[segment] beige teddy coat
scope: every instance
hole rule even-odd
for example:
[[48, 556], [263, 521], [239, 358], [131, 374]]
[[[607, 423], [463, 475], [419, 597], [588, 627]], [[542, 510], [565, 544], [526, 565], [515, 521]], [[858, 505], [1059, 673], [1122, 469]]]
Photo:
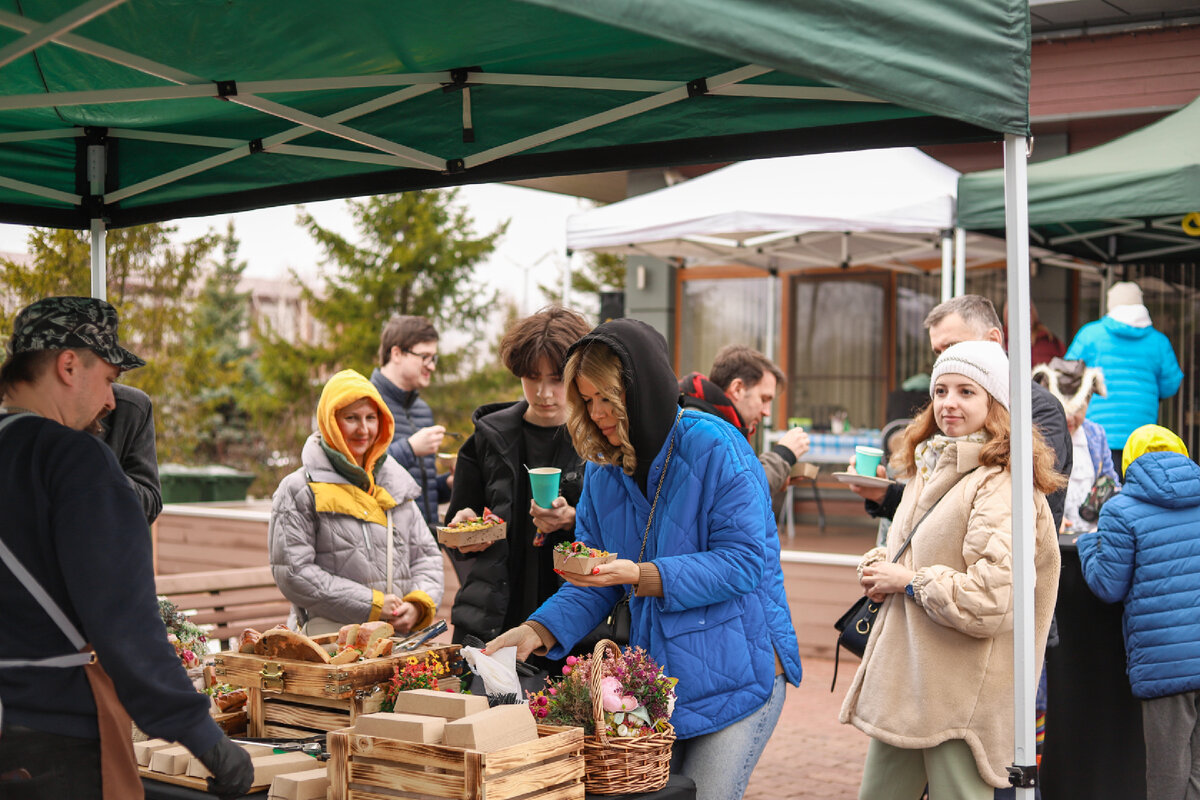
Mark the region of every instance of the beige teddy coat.
[[[967, 741], [983, 780], [996, 787], [1008, 787], [1006, 767], [1013, 762], [1013, 615], [1011, 513], [1011, 473], [996, 467], [979, 467], [980, 444], [960, 442], [947, 445], [927, 483], [917, 476], [908, 484], [888, 535], [886, 551], [878, 547], [863, 558], [863, 566], [894, 556], [914, 525], [944, 493], [944, 497], [920, 527], [900, 562], [917, 572], [913, 583], [919, 604], [902, 593], [887, 596], [840, 714], [840, 722], [849, 723], [882, 742], [905, 749], [929, 748], [954, 738]], [[1058, 587], [1060, 558], [1053, 521], [1045, 498], [1036, 492], [1035, 670], [1030, 679], [1039, 677]]]

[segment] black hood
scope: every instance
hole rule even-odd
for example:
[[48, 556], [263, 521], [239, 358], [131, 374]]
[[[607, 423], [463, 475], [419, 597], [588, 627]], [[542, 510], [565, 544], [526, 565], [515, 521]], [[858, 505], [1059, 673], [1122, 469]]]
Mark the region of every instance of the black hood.
[[669, 434], [679, 409], [680, 390], [669, 358], [666, 340], [656, 329], [638, 320], [622, 318], [603, 323], [573, 345], [567, 352], [567, 357], [594, 342], [604, 344], [616, 353], [622, 365], [622, 379], [625, 392], [630, 438], [636, 454], [637, 465], [634, 477], [644, 492], [650, 467]]

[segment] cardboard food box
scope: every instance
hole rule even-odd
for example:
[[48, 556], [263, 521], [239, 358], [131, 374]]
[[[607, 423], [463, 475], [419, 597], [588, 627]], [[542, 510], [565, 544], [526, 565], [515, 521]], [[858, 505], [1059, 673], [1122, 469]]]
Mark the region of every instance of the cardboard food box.
[[377, 800], [384, 796], [401, 800], [514, 797], [524, 800], [583, 800], [584, 793], [583, 729], [574, 727], [537, 726], [538, 739], [487, 753], [445, 745], [419, 744], [362, 735], [353, 730], [332, 731], [328, 736], [330, 785], [329, 800]]
[[183, 775], [187, 771], [189, 763], [193, 757], [190, 751], [183, 745], [173, 745], [169, 747], [159, 749], [153, 752], [149, 764], [150, 771], [167, 775]]
[[268, 796], [269, 800], [326, 800], [330, 782], [327, 767], [322, 767], [306, 771], [283, 774], [275, 777], [272, 781]]
[[487, 698], [481, 695], [460, 694], [424, 689], [397, 692], [394, 709], [396, 713], [431, 716], [454, 720], [486, 710], [489, 708]]
[[437, 527], [437, 538], [439, 543], [454, 547], [494, 542], [506, 538], [507, 522], [501, 522], [485, 528], [463, 531], [450, 527]]
[[499, 705], [445, 724], [443, 740], [446, 745], [460, 747], [482, 752], [490, 752], [536, 740], [538, 736], [537, 725], [527, 705], [521, 704]]
[[803, 478], [811, 480], [815, 480], [819, 473], [820, 469], [819, 465], [803, 462], [798, 462], [792, 466], [789, 473], [790, 477], [797, 478]]
[[601, 557], [585, 557], [571, 556], [556, 550], [553, 553], [554, 569], [577, 574], [591, 574], [593, 569], [598, 565], [610, 563], [617, 559], [617, 554], [611, 553]]
[[358, 716], [354, 728], [359, 734], [419, 743], [441, 743], [443, 739], [443, 731], [448, 721], [443, 717], [402, 713], [381, 712]]
[[162, 739], [151, 739], [133, 743], [134, 753], [139, 766], [149, 767], [153, 754], [159, 750], [176, 746], [175, 743]]
[[[264, 751], [263, 755], [252, 755], [252, 763], [254, 770], [253, 786], [265, 786], [271, 784], [275, 777], [285, 773], [311, 770], [318, 763], [310, 756], [298, 752], [275, 754], [264, 748], [255, 748]], [[198, 759], [192, 759], [188, 766], [187, 777], [203, 780], [212, 775], [209, 771]]]

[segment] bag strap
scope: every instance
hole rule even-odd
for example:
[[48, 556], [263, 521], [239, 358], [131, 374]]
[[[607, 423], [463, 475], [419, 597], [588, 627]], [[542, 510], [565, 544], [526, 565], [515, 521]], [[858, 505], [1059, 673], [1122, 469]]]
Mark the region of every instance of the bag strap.
[[[77, 650], [82, 650], [87, 643], [83, 636], [37, 580], [25, 567], [6, 544], [0, 539], [0, 559], [51, 618]], [[10, 659], [0, 660], [0, 668], [21, 666], [73, 667], [91, 663], [95, 658], [93, 653], [76, 652], [71, 654], [40, 659], [28, 660]], [[33, 416], [31, 412], [17, 412], [5, 416], [0, 422], [0, 433], [19, 417]]]
[[[675, 430], [681, 418], [683, 411], [681, 406], [672, 427], [672, 433], [663, 467], [660, 473], [654, 497], [652, 501], [651, 508], [647, 521], [637, 563], [642, 563], [655, 511], [672, 454], [675, 438]], [[632, 586], [616, 605], [623, 603], [628, 603], [633, 592]], [[612, 616], [610, 613], [610, 621]]]
[[974, 467], [963, 474], [963, 478], [961, 478], [949, 487], [939, 496], [913, 527], [898, 551], [896, 555], [891, 561], [895, 563], [903, 556], [910, 544], [914, 535], [922, 522], [924, 522], [945, 496], [963, 479], [979, 467]]

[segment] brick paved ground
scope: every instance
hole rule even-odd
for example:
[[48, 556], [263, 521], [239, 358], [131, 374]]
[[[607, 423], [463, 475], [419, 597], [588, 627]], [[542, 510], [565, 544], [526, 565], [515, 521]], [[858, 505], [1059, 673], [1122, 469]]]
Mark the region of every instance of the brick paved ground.
[[802, 798], [816, 800], [856, 800], [868, 738], [855, 728], [838, 723], [837, 714], [858, 663], [854, 658], [843, 660], [840, 666], [837, 690], [831, 694], [829, 688], [833, 673], [833, 661], [808, 658], [803, 660], [804, 676], [800, 688], [789, 686], [781, 718], [751, 778], [744, 800], [782, 800], [788, 798]]

